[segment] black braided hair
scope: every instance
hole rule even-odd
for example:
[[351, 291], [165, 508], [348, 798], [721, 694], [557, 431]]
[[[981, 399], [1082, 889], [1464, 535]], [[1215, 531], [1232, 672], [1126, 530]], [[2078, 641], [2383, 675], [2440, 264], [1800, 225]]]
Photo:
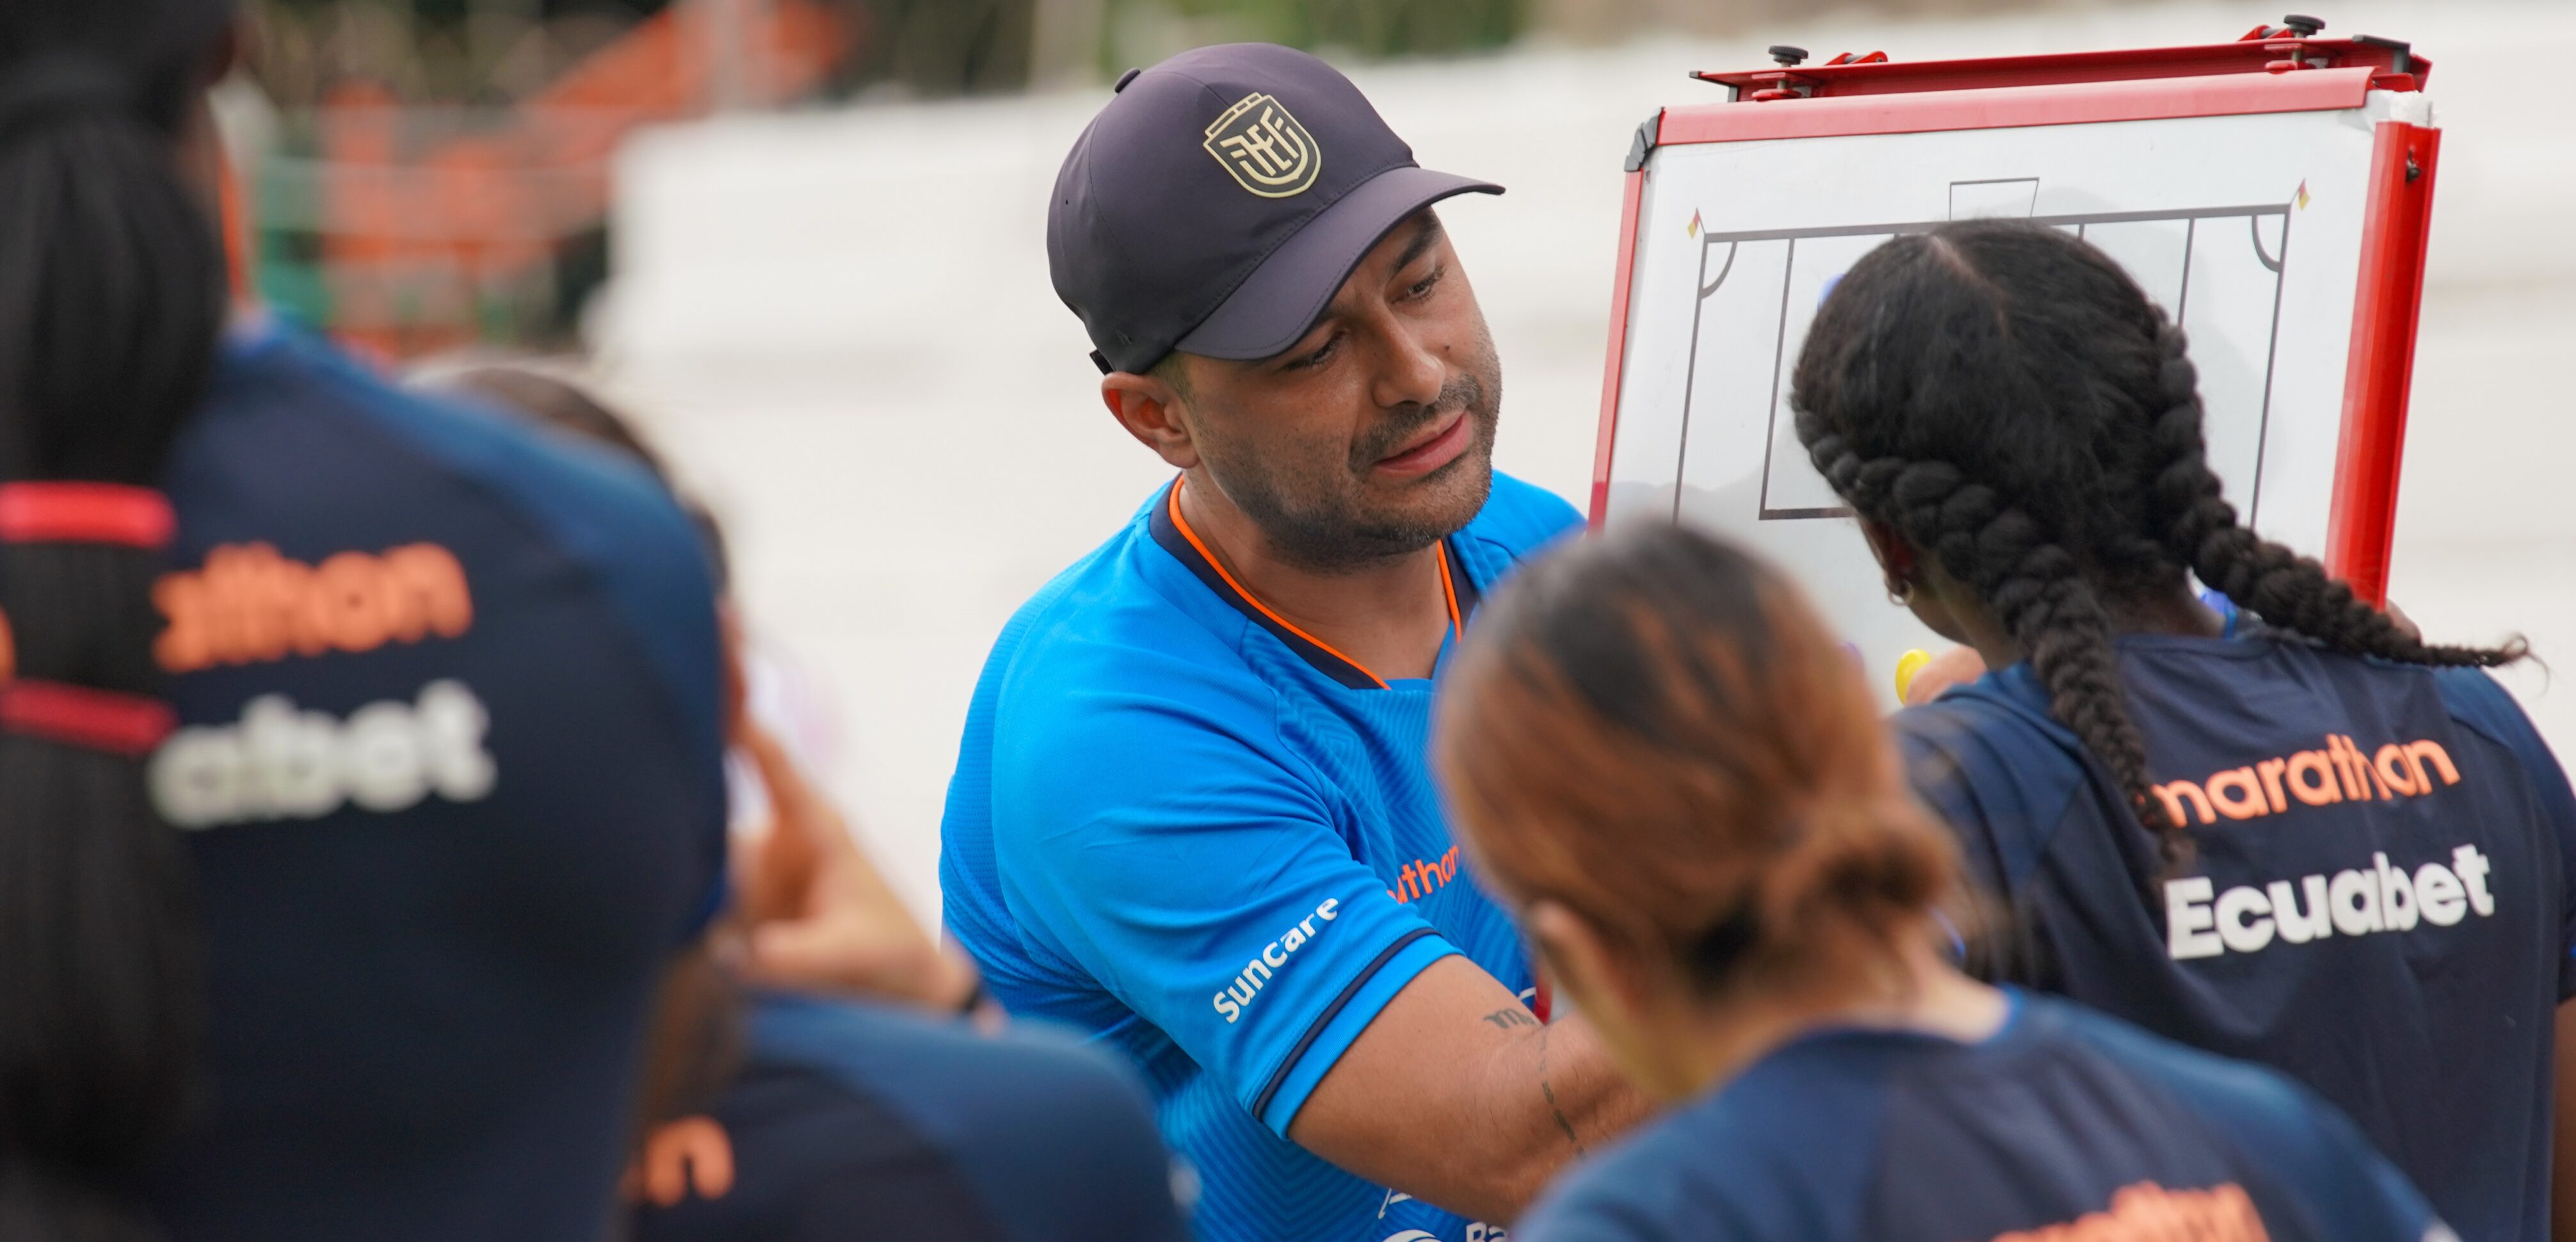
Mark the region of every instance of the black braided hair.
[[2153, 480], [2151, 494], [2166, 548], [2203, 582], [2272, 625], [2314, 638], [2335, 649], [2417, 665], [2494, 667], [2527, 655], [2527, 643], [2518, 636], [2495, 648], [2427, 644], [2360, 599], [2315, 560], [2263, 539], [2239, 524], [2234, 507], [2221, 496], [2220, 479], [2208, 468], [2202, 446], [2203, 409], [2183, 329], [2160, 321], [2158, 333], [2160, 395], [2165, 405], [2153, 424], [2153, 438], [2166, 463]]
[[2118, 782], [2142, 821], [2164, 831], [2169, 858], [2189, 849], [2181, 827], [2151, 794], [2143, 741], [2120, 689], [2113, 641], [2115, 612], [2187, 589], [2186, 570], [2269, 624], [2341, 651], [2424, 665], [2502, 665], [2525, 654], [2520, 639], [2494, 649], [2428, 645], [2410, 636], [2315, 563], [2240, 526], [2205, 458], [2200, 399], [2184, 336], [2110, 258], [2062, 231], [2021, 222], [1976, 220], [1892, 240], [1855, 265], [1820, 309], [1795, 370], [1792, 398], [1798, 432], [1818, 469], [1859, 515], [1888, 524], [1979, 596], [2025, 651], [2058, 719], [2075, 732]]
[[[179, 177], [179, 134], [203, 114], [202, 94], [229, 21], [229, 0], [7, 0], [0, 4], [0, 482], [69, 481], [154, 487], [168, 446], [203, 395], [228, 299], [221, 250], [210, 214]], [[153, 811], [140, 758], [20, 732], [0, 733], [0, 1238], [138, 1242], [161, 1232], [136, 1197], [137, 1176], [183, 1121], [195, 1087], [203, 1004], [202, 948], [179, 834]], [[78, 541], [0, 544], [0, 594], [20, 676], [141, 697], [160, 692], [151, 650], [161, 624], [150, 594], [162, 560], [154, 550]]]

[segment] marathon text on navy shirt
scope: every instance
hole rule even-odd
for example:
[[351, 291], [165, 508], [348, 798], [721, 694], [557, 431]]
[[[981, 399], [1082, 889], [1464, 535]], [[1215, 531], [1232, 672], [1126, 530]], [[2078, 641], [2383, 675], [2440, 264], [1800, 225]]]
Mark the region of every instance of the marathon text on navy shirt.
[[[2496, 912], [2488, 882], [2492, 863], [2474, 844], [2460, 844], [2434, 860], [2399, 859], [2375, 851], [2354, 867], [2219, 889], [2205, 875], [2164, 881], [2169, 953], [2177, 960], [2256, 952], [2280, 943], [2298, 945], [2328, 938], [2414, 930], [2420, 923], [2443, 928]], [[2153, 791], [2176, 821], [2193, 824], [2251, 820], [2350, 801], [2391, 800], [2429, 796], [2464, 779], [2441, 743], [2430, 738], [2388, 743], [2369, 753], [2348, 735], [2326, 734], [2318, 747], [2219, 771], [2200, 781], [2177, 779], [2157, 785]]]

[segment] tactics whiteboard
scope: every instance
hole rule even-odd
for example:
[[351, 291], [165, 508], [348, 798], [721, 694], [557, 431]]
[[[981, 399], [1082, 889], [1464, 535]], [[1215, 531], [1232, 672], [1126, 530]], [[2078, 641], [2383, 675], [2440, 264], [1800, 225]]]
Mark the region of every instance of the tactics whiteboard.
[[[1854, 261], [1891, 237], [1970, 217], [2022, 217], [2079, 235], [2113, 256], [2189, 333], [2201, 380], [2211, 463], [2241, 515], [2267, 536], [2324, 558], [2374, 595], [2384, 569], [2433, 155], [2439, 138], [2412, 59], [2334, 68], [2323, 49], [2390, 46], [2290, 39], [2322, 67], [2158, 76], [2059, 81], [2071, 59], [2114, 74], [2110, 57], [1981, 62], [1985, 80], [2019, 71], [2022, 85], [1942, 88], [1944, 65], [1864, 64], [1713, 77], [1774, 96], [1665, 110], [1642, 131], [1633, 163], [1593, 501], [1595, 523], [1684, 519], [1751, 545], [1799, 577], [1886, 688], [1903, 653], [1941, 643], [1886, 599], [1882, 578], [1852, 520], [1798, 443], [1789, 402], [1791, 376], [1815, 308]], [[1835, 73], [1881, 91], [1834, 94]], [[1813, 96], [1794, 95], [1798, 78], [1821, 79]]]

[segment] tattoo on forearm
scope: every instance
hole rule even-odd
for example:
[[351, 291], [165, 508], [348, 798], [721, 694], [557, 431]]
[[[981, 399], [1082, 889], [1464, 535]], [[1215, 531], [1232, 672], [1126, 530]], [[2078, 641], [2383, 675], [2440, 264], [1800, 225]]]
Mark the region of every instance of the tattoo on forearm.
[[1587, 1156], [1587, 1150], [1557, 1100], [1549, 1078], [1547, 1057], [1548, 1049], [1548, 1037], [1553, 1028], [1543, 1028], [1539, 1034], [1538, 1071], [1539, 1084], [1557, 1126], [1572, 1146], [1578, 1158]]
[[1483, 1016], [1483, 1020], [1496, 1026], [1500, 1029], [1509, 1029], [1515, 1027], [1536, 1027], [1541, 1025], [1535, 1017], [1524, 1008], [1515, 1006], [1495, 1011]]

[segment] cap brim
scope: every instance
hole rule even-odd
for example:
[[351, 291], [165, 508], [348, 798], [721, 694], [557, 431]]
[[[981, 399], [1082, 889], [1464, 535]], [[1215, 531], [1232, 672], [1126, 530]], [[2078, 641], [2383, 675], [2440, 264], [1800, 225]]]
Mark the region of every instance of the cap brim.
[[1271, 357], [1289, 349], [1311, 328], [1362, 258], [1398, 224], [1436, 201], [1467, 192], [1503, 193], [1499, 185], [1409, 165], [1388, 170], [1354, 188], [1283, 243], [1212, 313], [1174, 346], [1178, 350], [1220, 359], [1253, 360]]

